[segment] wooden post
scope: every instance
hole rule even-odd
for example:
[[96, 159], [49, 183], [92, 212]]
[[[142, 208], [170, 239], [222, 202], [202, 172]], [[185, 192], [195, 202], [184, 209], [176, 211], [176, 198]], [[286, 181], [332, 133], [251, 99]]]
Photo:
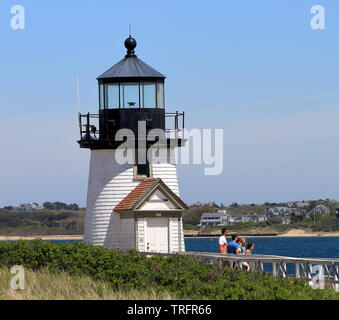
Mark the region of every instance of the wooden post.
[[308, 279], [310, 279], [311, 281], [312, 277], [312, 263], [307, 262], [309, 263], [307, 263], [308, 269]]
[[313, 286], [312, 277], [311, 270], [312, 272], [312, 264], [308, 262], [304, 264], [307, 266], [307, 276], [309, 283], [309, 285]]
[[278, 276], [277, 267], [277, 263], [272, 262], [272, 273], [273, 277], [277, 277]]
[[282, 276], [285, 278], [287, 277], [286, 262], [284, 260], [280, 260], [279, 265], [279, 267], [282, 272]]
[[325, 287], [324, 274], [323, 269], [323, 265], [318, 265], [318, 274], [319, 284], [319, 288], [324, 289]]
[[[336, 265], [335, 268], [336, 272], [335, 277], [334, 276], [335, 281], [339, 281], [339, 275], [338, 277], [339, 273], [339, 265]], [[339, 283], [335, 283], [335, 284], [334, 288], [336, 292], [339, 292]]]
[[301, 264], [297, 263], [295, 265], [295, 276], [298, 280], [300, 277], [300, 265]]

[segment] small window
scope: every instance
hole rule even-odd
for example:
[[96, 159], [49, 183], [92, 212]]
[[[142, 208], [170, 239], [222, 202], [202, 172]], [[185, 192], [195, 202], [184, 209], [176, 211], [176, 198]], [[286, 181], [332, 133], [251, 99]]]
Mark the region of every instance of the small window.
[[139, 84], [137, 83], [124, 83], [120, 85], [120, 89], [121, 105], [125, 108], [139, 108]]
[[142, 84], [141, 85], [141, 104], [143, 108], [156, 108], [156, 87], [155, 83], [144, 83]]
[[106, 85], [106, 104], [105, 104], [107, 109], [119, 108], [119, 85], [113, 84], [108, 84], [110, 85]]
[[105, 85], [101, 84], [99, 86], [99, 106], [100, 110], [104, 109], [104, 86]]
[[157, 86], [157, 107], [161, 109], [164, 109], [165, 105], [164, 107], [164, 84], [162, 83], [158, 83]]
[[152, 168], [151, 164], [136, 164], [138, 165], [134, 165], [134, 180], [143, 180], [152, 177]]

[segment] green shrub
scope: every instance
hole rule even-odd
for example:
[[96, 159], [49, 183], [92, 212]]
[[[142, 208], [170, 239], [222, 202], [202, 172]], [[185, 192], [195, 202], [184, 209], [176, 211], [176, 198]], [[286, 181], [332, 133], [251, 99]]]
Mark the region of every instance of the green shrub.
[[94, 279], [106, 281], [115, 289], [140, 289], [161, 292], [167, 291], [177, 297], [193, 299], [241, 299], [245, 300], [272, 299], [339, 299], [339, 294], [329, 290], [314, 290], [305, 281], [275, 278], [270, 275], [231, 269], [197, 261], [182, 255], [177, 255], [166, 258], [158, 257], [147, 258], [145, 254], [132, 250], [127, 252], [90, 245], [82, 242], [53, 244], [49, 242], [44, 242], [40, 240], [26, 241], [21, 240], [16, 242], [0, 242], [0, 266], [10, 267], [14, 265], [20, 265], [35, 270], [46, 268], [50, 271], [56, 273], [63, 271], [76, 275], [87, 275]]

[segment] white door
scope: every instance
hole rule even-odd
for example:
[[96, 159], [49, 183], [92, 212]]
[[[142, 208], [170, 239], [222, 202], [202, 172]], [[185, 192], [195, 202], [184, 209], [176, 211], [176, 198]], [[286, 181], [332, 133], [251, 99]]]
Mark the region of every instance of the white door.
[[168, 243], [168, 218], [147, 218], [146, 221], [146, 251], [153, 252], [160, 252], [167, 253], [169, 252]]

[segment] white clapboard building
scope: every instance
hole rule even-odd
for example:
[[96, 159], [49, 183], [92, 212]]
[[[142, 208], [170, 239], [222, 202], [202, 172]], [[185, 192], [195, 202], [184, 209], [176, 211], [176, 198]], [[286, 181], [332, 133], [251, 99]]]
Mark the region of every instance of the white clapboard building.
[[[182, 215], [188, 206], [180, 199], [176, 166], [171, 159], [176, 148], [184, 145], [185, 139], [181, 136], [183, 127], [179, 128], [179, 121], [183, 120], [184, 113], [165, 113], [164, 85], [165, 76], [138, 59], [134, 51], [137, 42], [131, 36], [124, 42], [128, 52], [122, 60], [97, 78], [99, 86], [99, 114], [79, 114], [79, 121], [81, 138], [78, 142], [81, 148], [87, 148], [91, 150], [84, 237], [85, 242], [110, 248], [118, 248], [122, 250], [135, 249], [145, 252], [185, 252]], [[165, 125], [166, 116], [173, 117], [175, 125], [172, 137], [166, 137], [158, 144], [152, 157], [144, 158], [143, 153], [153, 147], [156, 141], [146, 138], [152, 129], [168, 130]], [[129, 162], [122, 164], [117, 156], [118, 150], [124, 144]], [[132, 131], [136, 140], [128, 141]], [[121, 133], [121, 129], [129, 130], [127, 134]]]

